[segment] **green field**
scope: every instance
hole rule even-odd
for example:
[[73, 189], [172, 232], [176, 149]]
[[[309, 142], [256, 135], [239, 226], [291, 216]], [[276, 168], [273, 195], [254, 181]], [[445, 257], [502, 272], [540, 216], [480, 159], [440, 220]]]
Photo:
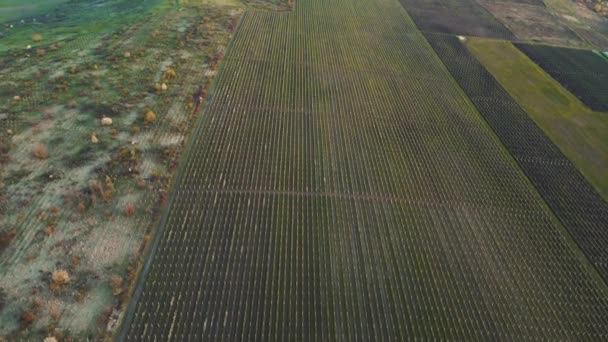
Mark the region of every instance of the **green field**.
[[606, 174], [608, 166], [608, 114], [599, 112], [593, 112], [509, 42], [475, 38], [470, 38], [467, 43], [468, 47], [509, 93], [575, 165], [604, 198], [608, 200], [608, 178]]
[[147, 269], [120, 336], [128, 340], [307, 340], [330, 341], [441, 339], [543, 339], [556, 340], [601, 339], [608, 335], [608, 296], [603, 283], [460, 88], [397, 0], [300, 0], [292, 13], [246, 12], [227, 53], [224, 64], [184, 160]]

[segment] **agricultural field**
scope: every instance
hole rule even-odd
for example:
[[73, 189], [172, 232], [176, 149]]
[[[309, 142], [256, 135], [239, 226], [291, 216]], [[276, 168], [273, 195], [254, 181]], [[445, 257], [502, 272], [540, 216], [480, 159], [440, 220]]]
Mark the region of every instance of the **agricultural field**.
[[516, 46], [538, 65], [591, 109], [597, 111], [608, 112], [608, 64], [603, 57], [592, 51], [539, 45], [523, 44], [516, 44]]
[[519, 40], [544, 42], [544, 43], [570, 46], [589, 47], [589, 43], [582, 39], [571, 29], [557, 17], [551, 14], [541, 1], [539, 5], [533, 6], [525, 4], [520, 5], [507, 2], [499, 2], [487, 1], [483, 3], [485, 8], [490, 12], [512, 32]]
[[571, 162], [509, 95], [496, 80], [475, 58], [457, 38], [437, 35], [427, 35], [428, 40], [459, 84], [508, 150], [551, 209], [568, 230], [578, 245], [604, 278], [608, 281], [608, 233], [605, 228], [608, 224], [608, 204], [586, 180]]
[[[152, 340], [260, 340], [269, 341], [306, 340], [331, 341], [442, 339], [468, 340], [497, 339], [602, 340], [608, 336], [608, 290], [605, 283], [520, 169], [510, 152], [459, 86], [397, 0], [299, 0], [291, 13], [246, 11], [230, 45], [203, 114], [182, 160], [169, 202], [118, 338], [127, 341]], [[481, 72], [475, 86], [492, 102], [501, 90], [491, 77]], [[463, 68], [477, 61], [453, 57]], [[552, 144], [537, 153], [559, 153]]]
[[399, 0], [412, 17], [420, 31], [472, 36], [487, 37], [505, 39], [515, 39], [513, 33], [499, 21], [479, 3], [475, 0]]
[[[477, 0], [478, 4], [484, 8], [512, 33], [513, 37], [507, 40], [526, 42], [538, 42], [551, 45], [592, 49], [608, 50], [608, 19], [601, 16], [591, 10], [581, 3], [570, 0]], [[470, 35], [483, 37], [485, 36], [477, 34]], [[453, 32], [463, 35], [457, 31]]]
[[608, 165], [608, 114], [592, 111], [509, 42], [471, 38], [467, 40], [466, 45], [475, 56], [538, 125], [576, 166], [603, 197], [608, 200], [608, 178], [606, 172]]
[[0, 341], [43, 340], [46, 336], [62, 340], [98, 340], [112, 335], [117, 327], [147, 246], [156, 227], [184, 146], [204, 104], [204, 98], [215, 75], [245, 6], [230, 6], [208, 3], [203, 5], [184, 1], [177, 8], [174, 1], [72, 1], [44, 9], [44, 16], [16, 17], [4, 23], [0, 59]]

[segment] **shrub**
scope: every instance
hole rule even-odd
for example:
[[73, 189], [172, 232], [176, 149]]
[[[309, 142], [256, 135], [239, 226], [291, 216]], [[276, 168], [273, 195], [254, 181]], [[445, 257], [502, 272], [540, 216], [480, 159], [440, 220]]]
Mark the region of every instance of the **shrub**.
[[52, 279], [51, 288], [55, 290], [59, 289], [70, 282], [70, 278], [69, 273], [65, 270], [57, 270], [52, 273]]
[[133, 216], [135, 213], [135, 206], [133, 204], [129, 203], [130, 204], [127, 204], [124, 212], [127, 217]]
[[164, 73], [163, 78], [166, 79], [173, 79], [177, 77], [175, 70], [171, 68], [168, 68]]
[[57, 320], [61, 317], [61, 310], [59, 304], [53, 301], [52, 300], [49, 304], [49, 312], [52, 319]]
[[46, 148], [47, 147], [42, 144], [35, 144], [33, 147], [33, 154], [36, 158], [41, 159], [47, 159], [48, 157], [48, 152]]
[[20, 319], [22, 325], [27, 326], [28, 326], [33, 323], [36, 319], [36, 317], [34, 313], [30, 311], [26, 311], [21, 314]]
[[150, 110], [145, 113], [144, 121], [147, 123], [152, 123], [156, 121], [156, 114], [152, 111]]
[[15, 238], [17, 234], [17, 230], [14, 229], [9, 231], [0, 232], [0, 253], [10, 245], [11, 241]]
[[116, 296], [122, 293], [123, 279], [118, 275], [113, 275], [110, 279], [110, 284], [113, 290], [113, 294]]

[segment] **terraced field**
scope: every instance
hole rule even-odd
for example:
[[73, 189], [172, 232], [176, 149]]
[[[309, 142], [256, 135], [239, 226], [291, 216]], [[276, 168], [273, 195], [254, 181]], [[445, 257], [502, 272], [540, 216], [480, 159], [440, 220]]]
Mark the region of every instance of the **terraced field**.
[[296, 340], [335, 341], [431, 339], [602, 339], [608, 336], [608, 294], [605, 284], [580, 252], [429, 45], [397, 0], [300, 0], [291, 13], [246, 12], [225, 58], [225, 63], [187, 151], [149, 261], [119, 337], [128, 340], [252, 340], [275, 341]]

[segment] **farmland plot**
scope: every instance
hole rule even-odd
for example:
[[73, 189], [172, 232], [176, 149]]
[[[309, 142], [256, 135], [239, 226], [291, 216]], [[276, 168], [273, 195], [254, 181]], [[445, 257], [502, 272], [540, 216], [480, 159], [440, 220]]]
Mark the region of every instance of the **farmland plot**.
[[422, 31], [431, 32], [438, 32], [452, 34], [506, 39], [510, 40], [514, 38], [513, 34], [489, 12], [475, 0], [434, 0], [430, 1], [424, 0], [400, 0], [402, 4]]
[[495, 132], [551, 208], [573, 237], [582, 250], [604, 277], [608, 280], [608, 233], [604, 227], [608, 227], [608, 205], [573, 165], [543, 132], [528, 116], [492, 76], [456, 38], [428, 35], [429, 41], [463, 89]]
[[524, 44], [516, 44], [516, 46], [555, 79], [567, 89], [593, 110], [605, 112], [608, 112], [608, 65], [607, 61], [591, 51], [547, 46]]
[[297, 1], [294, 13], [245, 12], [206, 109], [192, 138], [149, 264], [124, 324], [124, 340], [244, 340], [283, 341], [287, 340], [348, 341], [369, 340], [523, 338], [573, 339], [605, 337], [608, 332], [608, 299], [606, 287], [557, 222], [449, 74], [398, 2], [393, 0]]
[[545, 43], [584, 47], [588, 44], [581, 40], [574, 31], [560, 21], [557, 17], [553, 15], [543, 6], [532, 6], [524, 4], [516, 4], [501, 2], [484, 1], [482, 3], [486, 9], [490, 12], [512, 32], [518, 39], [528, 41], [541, 41]]

